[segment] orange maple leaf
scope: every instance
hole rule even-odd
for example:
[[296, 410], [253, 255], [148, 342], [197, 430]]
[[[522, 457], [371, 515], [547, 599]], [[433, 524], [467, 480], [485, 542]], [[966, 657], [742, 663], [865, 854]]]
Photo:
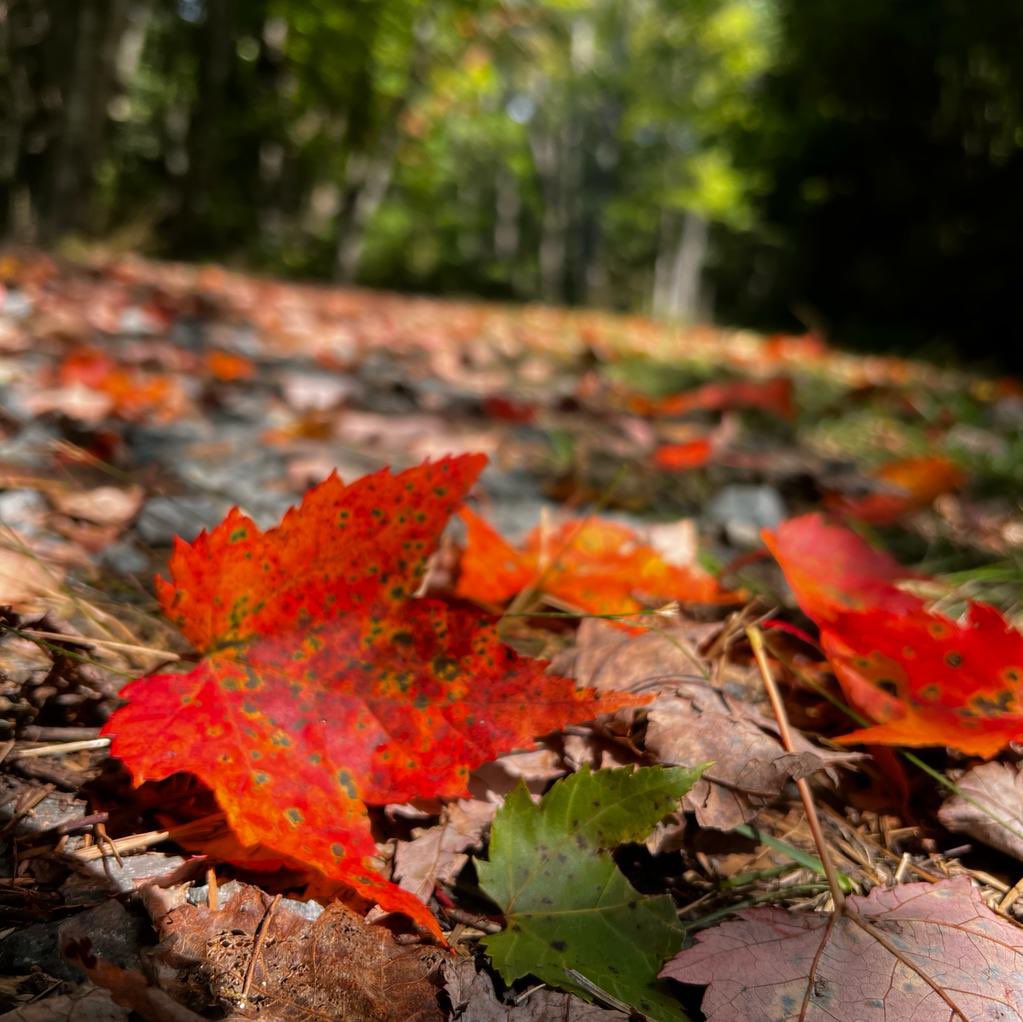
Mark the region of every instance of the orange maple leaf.
[[520, 657], [498, 640], [494, 621], [475, 610], [412, 597], [446, 522], [485, 465], [485, 455], [462, 455], [392, 475], [385, 469], [346, 486], [334, 475], [307, 493], [300, 507], [289, 511], [279, 526], [265, 533], [235, 508], [217, 528], [188, 544], [178, 539], [171, 562], [172, 582], [157, 580], [163, 609], [206, 656], [189, 674], [161, 674], [135, 680], [122, 693], [126, 701], [103, 729], [137, 784], [189, 771], [211, 788], [241, 844], [268, 849], [312, 868], [439, 934], [438, 922], [419, 900], [376, 874], [370, 860], [376, 854], [365, 803], [403, 802], [416, 797], [464, 795], [470, 769], [561, 725], [646, 701], [628, 694], [599, 695], [545, 672], [545, 663]]
[[904, 515], [928, 507], [937, 497], [962, 485], [967, 477], [959, 465], [944, 456], [933, 455], [898, 460], [886, 463], [872, 473], [872, 477], [890, 488], [885, 492], [871, 493], [858, 498], [834, 497], [828, 501], [828, 506], [838, 513], [873, 524], [890, 524]]
[[645, 543], [627, 526], [593, 517], [567, 522], [550, 531], [538, 527], [529, 534], [521, 550], [516, 550], [485, 521], [466, 507], [459, 512], [467, 528], [467, 541], [456, 592], [460, 596], [483, 603], [500, 604], [530, 585], [586, 613], [630, 615], [672, 601], [711, 603], [736, 601], [737, 595], [723, 591], [714, 577], [697, 566], [676, 566], [665, 560], [656, 549]]
[[897, 587], [894, 581], [911, 575], [886, 554], [876, 551], [849, 529], [828, 523], [816, 513], [782, 523], [775, 531], [764, 531], [764, 539], [781, 566], [802, 610], [820, 626], [822, 646], [849, 701], [877, 724], [837, 738], [838, 742], [912, 746], [946, 745], [972, 755], [991, 757], [1009, 742], [1023, 738], [1023, 634], [1010, 627], [995, 607], [973, 602], [964, 621], [957, 622], [930, 611], [922, 599]]
[[630, 409], [640, 415], [653, 416], [675, 416], [697, 411], [712, 411], [745, 408], [758, 408], [786, 419], [792, 419], [795, 414], [793, 383], [788, 377], [775, 377], [767, 380], [727, 380], [707, 383], [695, 389], [658, 398], [651, 398], [640, 395], [631, 395], [627, 402]]

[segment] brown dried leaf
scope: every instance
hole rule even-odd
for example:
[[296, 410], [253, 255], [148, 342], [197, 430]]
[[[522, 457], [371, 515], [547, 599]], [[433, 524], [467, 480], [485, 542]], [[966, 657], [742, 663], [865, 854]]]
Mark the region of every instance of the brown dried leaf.
[[478, 971], [472, 959], [445, 962], [443, 970], [445, 986], [453, 1008], [452, 1020], [459, 1022], [575, 1022], [627, 1022], [629, 1016], [621, 1012], [590, 1004], [573, 995], [546, 988], [537, 990], [519, 1004], [504, 1004], [497, 998], [491, 978], [486, 972]]
[[483, 830], [488, 826], [497, 810], [497, 803], [472, 800], [461, 800], [444, 808], [439, 825], [417, 831], [411, 841], [399, 841], [396, 847], [394, 865], [394, 878], [399, 885], [424, 901], [428, 901], [437, 882], [452, 882], [467, 861], [467, 850], [479, 844]]
[[429, 978], [438, 968], [441, 952], [421, 945], [398, 946], [389, 930], [366, 924], [360, 916], [338, 903], [331, 904], [313, 921], [280, 904], [270, 917], [247, 997], [241, 994], [254, 949], [255, 934], [269, 911], [271, 898], [253, 886], [239, 885], [240, 889], [220, 911], [189, 905], [167, 912], [156, 925], [163, 940], [154, 955], [163, 968], [162, 984], [178, 998], [200, 1008], [217, 1006], [229, 1012], [231, 1018], [257, 1018], [265, 1022], [307, 1022], [335, 1019], [347, 1022], [438, 1022], [441, 1018], [436, 988]]
[[[590, 619], [581, 623], [570, 669], [578, 683], [602, 690], [641, 689], [661, 685], [674, 688], [675, 696], [664, 695], [647, 707], [646, 749], [663, 763], [685, 765], [709, 761], [713, 763], [684, 799], [685, 808], [695, 812], [699, 825], [727, 831], [753, 818], [761, 807], [778, 798], [788, 781], [855, 762], [863, 756], [817, 748], [799, 732], [794, 732], [795, 753], [787, 753], [776, 736], [776, 723], [759, 713], [747, 699], [750, 694], [742, 685], [723, 684], [721, 688], [699, 679], [700, 659], [694, 644], [712, 633], [695, 623], [632, 635], [606, 623]], [[555, 668], [565, 671], [568, 665], [558, 661]]]
[[[941, 823], [950, 830], [964, 832], [996, 849], [1023, 860], [1023, 769], [1021, 765], [992, 761], [970, 769], [957, 779], [957, 784], [963, 794], [953, 795], [943, 803], [937, 814]], [[986, 808], [999, 820], [993, 819], [975, 803]]]
[[697, 945], [683, 951], [665, 966], [660, 976], [692, 984], [709, 984], [702, 1006], [708, 1022], [887, 1022], [911, 1019], [915, 1022], [950, 1022], [1023, 1019], [1023, 930], [988, 909], [966, 876], [933, 884], [914, 882], [888, 890], [876, 887], [867, 897], [849, 896], [847, 905], [884, 935], [906, 961], [901, 961], [848, 916], [791, 913], [774, 907], [741, 911], [739, 917], [697, 934]]
[[104, 486], [93, 489], [67, 492], [57, 490], [51, 494], [50, 499], [56, 509], [66, 515], [99, 525], [124, 526], [136, 515], [142, 503], [144, 492], [142, 487], [133, 485], [123, 489], [111, 486]]
[[683, 800], [685, 808], [695, 812], [699, 825], [727, 831], [753, 818], [759, 809], [778, 798], [790, 779], [798, 779], [839, 765], [846, 766], [863, 757], [816, 748], [800, 732], [792, 731], [796, 752], [787, 753], [774, 733], [774, 723], [740, 706], [730, 709], [715, 691], [693, 685], [681, 685], [675, 697], [660, 699], [649, 706], [646, 748], [663, 763], [680, 765], [712, 761], [712, 765]]
[[[45, 608], [47, 599], [57, 593], [63, 581], [63, 571], [58, 567], [45, 563], [38, 557], [32, 554], [26, 545], [17, 550], [11, 545], [0, 546], [0, 605], [9, 605], [18, 610], [35, 611]], [[17, 538], [13, 542], [21, 546], [21, 540]]]
[[131, 1022], [128, 1010], [114, 1003], [108, 991], [89, 984], [84, 984], [70, 993], [50, 997], [24, 1005], [0, 1015], [0, 1022]]

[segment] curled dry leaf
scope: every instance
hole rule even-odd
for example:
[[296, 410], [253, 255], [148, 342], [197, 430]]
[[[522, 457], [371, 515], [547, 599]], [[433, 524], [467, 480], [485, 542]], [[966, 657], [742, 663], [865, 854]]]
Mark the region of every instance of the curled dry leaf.
[[649, 706], [645, 746], [661, 763], [708, 762], [712, 764], [684, 798], [683, 807], [695, 812], [699, 825], [727, 831], [754, 818], [760, 808], [779, 798], [787, 782], [825, 770], [834, 781], [833, 767], [853, 765], [862, 756], [818, 748], [796, 730], [792, 733], [797, 752], [787, 753], [776, 735], [776, 724], [744, 706], [731, 704], [713, 689], [683, 684], [674, 697], [663, 697]]
[[425, 902], [429, 899], [437, 882], [452, 882], [468, 860], [467, 850], [480, 844], [484, 829], [489, 825], [498, 808], [498, 803], [473, 800], [460, 800], [444, 807], [439, 824], [418, 830], [410, 841], [397, 841], [394, 862], [394, 877], [401, 887]]
[[899, 953], [897, 957], [848, 916], [817, 913], [795, 913], [776, 908], [743, 910], [738, 918], [698, 933], [696, 945], [679, 953], [660, 974], [684, 983], [709, 985], [702, 1006], [708, 1022], [902, 1022], [967, 1022], [1023, 1020], [1023, 930], [987, 908], [967, 877], [933, 883], [913, 883], [888, 890], [876, 887], [867, 897], [849, 896], [847, 906], [875, 927]]
[[673, 690], [647, 706], [646, 750], [664, 764], [712, 763], [683, 800], [684, 808], [695, 812], [699, 825], [727, 831], [753, 818], [761, 807], [777, 798], [789, 780], [855, 763], [862, 756], [819, 748], [795, 731], [796, 752], [788, 754], [776, 736], [776, 724], [741, 697], [750, 693], [735, 685], [721, 690], [697, 678], [702, 662], [691, 644], [691, 627], [670, 628], [629, 635], [600, 621], [587, 620], [580, 625], [572, 670], [577, 681], [595, 688], [637, 688], [661, 686]]
[[4, 545], [0, 545], [0, 606], [10, 606], [25, 613], [45, 609], [47, 599], [56, 595], [63, 582], [64, 572], [60, 567], [42, 560], [19, 537], [9, 534], [0, 538]]
[[[312, 920], [283, 904], [272, 905], [272, 898], [254, 887], [240, 884], [237, 893], [217, 912], [201, 906], [186, 905], [166, 913], [157, 924], [162, 941], [152, 954], [164, 987], [175, 999], [200, 1011], [216, 1008], [230, 1012], [232, 1018], [257, 1018], [264, 1022], [294, 1022], [301, 1019], [336, 1020], [345, 1022], [439, 1022], [443, 1018], [437, 999], [437, 988], [431, 979], [441, 964], [440, 952], [420, 945], [398, 946], [389, 930], [365, 923], [359, 916], [339, 903], [332, 904]], [[256, 954], [256, 931], [262, 931], [262, 945]], [[246, 976], [251, 967], [252, 977], [246, 990]]]
[[472, 958], [445, 962], [443, 969], [446, 991], [452, 1005], [452, 1022], [555, 1022], [628, 1022], [629, 1016], [622, 1012], [590, 1004], [571, 994], [544, 987], [533, 990], [528, 997], [513, 1004], [504, 1004], [497, 998], [491, 978], [485, 971], [478, 970]]
[[1019, 764], [989, 762], [970, 769], [955, 780], [962, 794], [954, 794], [943, 803], [937, 814], [941, 823], [950, 830], [962, 832], [1023, 861], [1023, 767]]

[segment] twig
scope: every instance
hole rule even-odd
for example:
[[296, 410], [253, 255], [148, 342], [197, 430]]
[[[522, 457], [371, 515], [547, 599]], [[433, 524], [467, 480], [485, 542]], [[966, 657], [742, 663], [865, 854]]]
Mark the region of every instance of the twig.
[[274, 913], [282, 898], [282, 894], [276, 894], [259, 924], [255, 936], [252, 952], [246, 970], [240, 994], [241, 1000], [247, 997], [253, 981], [258, 960], [264, 946], [271, 921]]
[[105, 748], [110, 745], [110, 738], [92, 738], [81, 740], [47, 745], [34, 748], [17, 750], [10, 754], [10, 759], [14, 761], [40, 757], [55, 757], [81, 751]]
[[217, 878], [215, 868], [211, 866], [206, 870], [207, 890], [207, 904], [209, 909], [215, 912], [219, 911], [219, 895]]
[[[878, 927], [849, 907], [838, 883], [838, 877], [830, 855], [830, 850], [825, 841], [811, 790], [804, 777], [796, 782], [806, 813], [809, 827], [826, 873], [834, 904], [833, 921], [843, 915], [872, 937], [900, 963], [917, 975], [947, 1004], [953, 1013], [964, 1022], [969, 1022], [968, 1016], [928, 974], [896, 947]], [[767, 660], [762, 634], [756, 627], [749, 627], [746, 631], [779, 727], [779, 736], [787, 752], [794, 752], [787, 715]], [[820, 944], [823, 950], [826, 940]], [[806, 995], [810, 997], [810, 986]], [[804, 1011], [807, 1003], [804, 999]]]
[[[824, 835], [811, 790], [807, 778], [799, 778], [795, 782], [801, 798], [809, 827], [821, 861], [834, 904], [836, 912], [842, 912], [845, 904], [845, 896]], [[792, 754], [796, 752], [784, 706], [766, 658], [762, 634], [756, 627], [750, 626], [746, 630], [756, 661], [764, 682], [778, 726], [781, 743], [787, 752]]]

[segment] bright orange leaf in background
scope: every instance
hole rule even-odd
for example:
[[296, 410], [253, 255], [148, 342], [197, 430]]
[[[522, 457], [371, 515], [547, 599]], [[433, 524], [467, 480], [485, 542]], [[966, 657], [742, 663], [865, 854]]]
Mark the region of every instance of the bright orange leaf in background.
[[377, 874], [370, 860], [376, 854], [365, 803], [403, 802], [418, 797], [465, 795], [469, 770], [513, 748], [531, 745], [536, 735], [644, 700], [627, 694], [598, 695], [545, 672], [545, 662], [520, 657], [498, 640], [494, 620], [472, 609], [412, 597], [444, 527], [485, 464], [484, 455], [462, 455], [391, 475], [386, 469], [345, 486], [335, 475], [308, 493], [277, 527], [264, 533], [237, 508], [210, 534], [202, 533], [191, 545], [178, 539], [171, 562], [172, 582], [157, 580], [164, 611], [206, 656], [190, 673], [143, 677], [123, 689], [126, 701], [103, 729], [113, 737], [112, 749], [140, 784], [186, 770], [210, 786], [242, 845], [263, 847], [314, 869], [439, 934], [437, 922], [420, 901]]
[[885, 609], [894, 613], [912, 611], [920, 605], [919, 599], [896, 588], [894, 584], [899, 579], [913, 578], [913, 574], [888, 555], [873, 548], [850, 529], [830, 522], [818, 512], [783, 521], [775, 530], [763, 530], [762, 538], [779, 564], [802, 610], [820, 625], [847, 611]]
[[150, 416], [163, 420], [173, 419], [182, 414], [187, 404], [187, 398], [177, 377], [121, 366], [105, 352], [95, 348], [82, 347], [72, 352], [64, 358], [57, 370], [58, 383], [65, 388], [78, 385], [87, 387], [105, 396], [109, 402], [109, 411], [125, 419], [135, 420]]
[[630, 410], [645, 416], [676, 416], [695, 411], [715, 411], [744, 408], [757, 408], [789, 420], [795, 416], [794, 391], [792, 381], [787, 377], [776, 377], [766, 380], [745, 379], [711, 382], [695, 389], [660, 398], [651, 398], [634, 394], [627, 400]]
[[873, 524], [891, 524], [904, 515], [930, 506], [937, 497], [961, 486], [966, 481], [965, 473], [957, 464], [944, 456], [933, 455], [898, 460], [882, 465], [872, 473], [873, 477], [891, 488], [890, 492], [879, 492], [856, 498], [832, 498], [828, 504], [835, 512]]
[[910, 576], [891, 557], [877, 551], [849, 529], [827, 523], [820, 515], [811, 514], [785, 522], [772, 532], [765, 531], [764, 538], [786, 576], [802, 610], [820, 626], [822, 645], [850, 703], [877, 723], [836, 739], [841, 742], [913, 746], [946, 745], [972, 755], [991, 757], [1011, 741], [1023, 739], [1023, 634], [1009, 626], [997, 609], [982, 603], [972, 603], [962, 623], [929, 611], [923, 599], [898, 589], [895, 580]]
[[714, 453], [714, 444], [710, 439], [700, 438], [694, 440], [678, 443], [660, 445], [654, 452], [653, 459], [655, 464], [662, 469], [671, 470], [691, 469], [701, 467], [710, 461]]
[[521, 550], [516, 550], [485, 521], [466, 507], [459, 512], [467, 528], [467, 541], [456, 593], [470, 600], [499, 605], [530, 585], [574, 608], [593, 614], [632, 614], [672, 601], [706, 603], [731, 602], [737, 597], [722, 590], [714, 577], [697, 566], [678, 566], [667, 562], [655, 548], [643, 542], [628, 526], [592, 517], [564, 523], [553, 529], [536, 528], [529, 534]]

